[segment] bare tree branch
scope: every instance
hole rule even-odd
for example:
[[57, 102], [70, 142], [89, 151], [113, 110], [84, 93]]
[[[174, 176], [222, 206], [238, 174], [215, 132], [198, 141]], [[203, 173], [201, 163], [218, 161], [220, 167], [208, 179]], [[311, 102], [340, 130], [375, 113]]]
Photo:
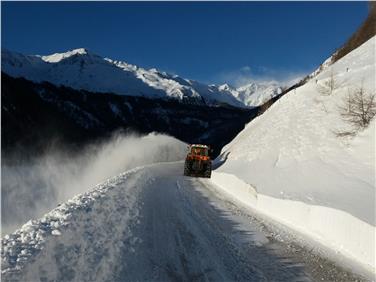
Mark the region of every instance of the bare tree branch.
[[347, 132], [336, 132], [337, 136], [341, 136], [354, 135], [359, 131], [367, 127], [372, 119], [376, 114], [376, 105], [375, 94], [370, 94], [366, 93], [363, 86], [352, 91], [348, 90], [348, 95], [344, 100], [344, 104], [339, 107], [341, 117], [351, 126], [351, 130]]

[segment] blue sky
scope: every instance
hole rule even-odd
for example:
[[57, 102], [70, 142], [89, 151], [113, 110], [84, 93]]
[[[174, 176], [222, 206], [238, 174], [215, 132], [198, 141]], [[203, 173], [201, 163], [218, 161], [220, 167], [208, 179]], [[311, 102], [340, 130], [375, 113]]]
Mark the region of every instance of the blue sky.
[[44, 55], [84, 47], [100, 55], [138, 65], [146, 68], [153, 67], [189, 78], [210, 83], [223, 83], [242, 84], [251, 79], [261, 80], [265, 79], [288, 80], [312, 71], [351, 35], [367, 16], [367, 2], [156, 2], [2, 2], [2, 47], [27, 54], [40, 54]]

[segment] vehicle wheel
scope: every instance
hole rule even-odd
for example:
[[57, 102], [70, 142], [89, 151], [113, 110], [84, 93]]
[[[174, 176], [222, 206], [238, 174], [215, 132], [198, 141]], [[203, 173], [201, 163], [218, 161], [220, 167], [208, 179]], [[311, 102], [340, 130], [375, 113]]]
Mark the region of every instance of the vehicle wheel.
[[189, 162], [185, 162], [184, 169], [184, 176], [190, 176], [190, 167]]
[[209, 178], [211, 178], [211, 165], [208, 165], [204, 173], [204, 177]]

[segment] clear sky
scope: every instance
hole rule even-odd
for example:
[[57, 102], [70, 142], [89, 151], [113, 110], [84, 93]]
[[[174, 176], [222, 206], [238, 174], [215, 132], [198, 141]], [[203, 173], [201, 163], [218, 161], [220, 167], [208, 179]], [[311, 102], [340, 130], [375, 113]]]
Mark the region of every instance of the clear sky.
[[350, 36], [367, 16], [367, 2], [126, 2], [2, 2], [2, 47], [27, 54], [39, 54], [44, 55], [84, 47], [100, 55], [148, 68], [153, 67], [189, 78], [210, 83], [222, 83], [227, 81], [233, 84], [240, 84], [249, 79], [266, 79], [287, 80], [307, 73], [313, 70]]

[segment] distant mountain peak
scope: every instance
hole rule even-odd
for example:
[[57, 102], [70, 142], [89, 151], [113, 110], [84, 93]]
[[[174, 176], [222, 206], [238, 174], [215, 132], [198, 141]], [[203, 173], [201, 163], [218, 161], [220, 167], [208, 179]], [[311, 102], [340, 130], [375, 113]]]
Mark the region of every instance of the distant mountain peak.
[[89, 50], [85, 48], [76, 48], [78, 49], [74, 49], [68, 52], [70, 52], [76, 54], [88, 54], [89, 52]]
[[77, 48], [79, 49], [74, 49], [66, 52], [60, 53], [55, 53], [50, 55], [44, 56], [40, 56], [43, 61], [51, 63], [56, 63], [61, 61], [72, 56], [77, 55], [87, 55], [92, 54], [88, 49], [84, 48]]
[[202, 103], [209, 105], [227, 104], [237, 107], [254, 107], [260, 105], [276, 95], [278, 85], [258, 86], [258, 82], [252, 83], [253, 87], [246, 87], [242, 90], [227, 84], [219, 85], [209, 85], [193, 80], [182, 78], [175, 74], [170, 74], [155, 68], [147, 69], [121, 61], [114, 60], [97, 55], [85, 48], [79, 48], [70, 51], [43, 56], [35, 55], [24, 55], [8, 51], [2, 51], [2, 70], [9, 75], [15, 77], [22, 77], [37, 82], [47, 81], [56, 85], [62, 85], [77, 89], [82, 89], [93, 92], [106, 93], [112, 93], [131, 96], [141, 96], [153, 98], [172, 98], [191, 103]]
[[218, 89], [223, 91], [224, 90], [232, 90], [235, 88], [231, 86], [227, 83], [225, 83], [223, 84], [219, 86], [218, 85]]

